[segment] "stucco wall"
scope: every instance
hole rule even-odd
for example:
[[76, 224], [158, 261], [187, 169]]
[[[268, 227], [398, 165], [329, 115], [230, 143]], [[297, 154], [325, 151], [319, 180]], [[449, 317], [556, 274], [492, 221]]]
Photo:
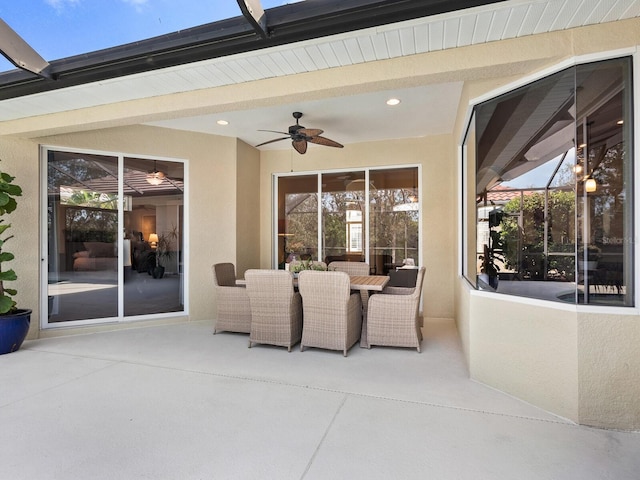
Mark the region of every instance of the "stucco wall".
[[601, 427], [640, 430], [640, 317], [636, 315], [619, 315], [591, 313], [581, 313], [578, 317], [577, 340], [578, 340], [579, 418], [580, 423]]
[[15, 297], [18, 308], [33, 309], [32, 318], [29, 336], [34, 337], [38, 331], [39, 311], [39, 267], [40, 263], [39, 236], [39, 187], [38, 176], [39, 168], [37, 159], [39, 150], [36, 142], [5, 138], [0, 138], [0, 170], [15, 177], [15, 183], [21, 186], [23, 192], [22, 197], [18, 199], [18, 207], [5, 222], [11, 224], [11, 230], [6, 234], [15, 236], [3, 246], [3, 250], [14, 253], [16, 259], [3, 265], [3, 269], [12, 268], [17, 274], [18, 280], [4, 286], [17, 289], [18, 293]]
[[[582, 424], [611, 428], [640, 430], [640, 351], [637, 347], [640, 335], [640, 319], [635, 310], [627, 310], [622, 315], [592, 308], [588, 313], [575, 307], [562, 306], [551, 302], [534, 302], [474, 291], [462, 277], [456, 279], [455, 317], [472, 378], [514, 395], [542, 408]], [[557, 64], [560, 59], [569, 60], [578, 55], [590, 55], [611, 50], [634, 49], [640, 37], [640, 21], [635, 19], [612, 25], [601, 25], [564, 32], [554, 54], [548, 56], [547, 68]], [[479, 97], [485, 99], [492, 90], [519, 80], [523, 75], [497, 75], [493, 78], [480, 78], [465, 84], [454, 136], [458, 145], [465, 130], [469, 101]], [[458, 223], [455, 228], [460, 239], [461, 233]], [[457, 262], [457, 272], [461, 273], [461, 264]], [[458, 165], [457, 178], [462, 178]], [[533, 37], [540, 40], [547, 35]]]
[[260, 203], [260, 152], [256, 149], [241, 141], [237, 141], [238, 153], [237, 157], [236, 200], [236, 269], [237, 276], [244, 277], [244, 273], [248, 268], [260, 268], [260, 250], [259, 246], [260, 238], [261, 212], [257, 207]]
[[[14, 267], [19, 273], [20, 303], [35, 310], [29, 338], [37, 337], [39, 317], [38, 303], [39, 281], [39, 237], [38, 144], [62, 147], [151, 156], [155, 155], [186, 160], [188, 176], [188, 215], [186, 221], [188, 260], [189, 315], [192, 320], [213, 319], [215, 306], [212, 294], [212, 275], [210, 267], [213, 263], [237, 260], [236, 223], [237, 209], [235, 181], [228, 181], [237, 177], [237, 147], [235, 138], [222, 137], [142, 126], [132, 126], [48, 137], [31, 140], [0, 138], [0, 156], [3, 160], [2, 167], [18, 177], [25, 192], [25, 197], [13, 219], [17, 240], [14, 252], [18, 255]], [[240, 244], [244, 250], [257, 250], [257, 245], [250, 246], [250, 242], [243, 240]], [[256, 205], [244, 201], [248, 209], [258, 210], [256, 198]], [[257, 160], [250, 160], [257, 172]]]
[[472, 313], [469, 325], [470, 345], [470, 371], [471, 377], [566, 418], [578, 421], [578, 366], [577, 315], [574, 307], [564, 308], [547, 308], [528, 301], [507, 296], [475, 292], [470, 297], [469, 309]]
[[408, 164], [422, 164], [422, 261], [426, 267], [423, 308], [425, 317], [453, 318], [454, 306], [453, 293], [454, 289], [456, 244], [454, 219], [456, 210], [455, 193], [455, 161], [452, 136], [447, 135], [433, 137], [352, 144], [340, 150], [326, 147], [310, 147], [304, 156], [291, 151], [267, 151], [262, 153], [261, 180], [262, 199], [261, 204], [261, 216], [264, 220], [261, 230], [261, 263], [263, 267], [270, 267], [273, 244], [271, 237], [271, 221], [265, 219], [272, 219], [271, 190], [272, 174], [294, 171], [310, 171]]

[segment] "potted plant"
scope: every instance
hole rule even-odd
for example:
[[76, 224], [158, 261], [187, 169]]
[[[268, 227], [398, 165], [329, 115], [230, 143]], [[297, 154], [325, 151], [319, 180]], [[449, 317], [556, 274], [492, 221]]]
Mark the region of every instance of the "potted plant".
[[504, 214], [503, 210], [495, 208], [489, 212], [488, 225], [489, 223], [489, 243], [484, 245], [483, 254], [480, 258], [482, 261], [482, 265], [480, 278], [488, 284], [492, 289], [497, 289], [499, 280], [498, 274], [500, 269], [496, 262], [497, 261], [504, 263], [503, 244], [500, 233], [496, 228], [501, 224]]
[[326, 270], [325, 264], [320, 262], [315, 262], [311, 260], [304, 260], [297, 262], [291, 264], [290, 270], [295, 276], [304, 270], [315, 270], [322, 271]]
[[16, 280], [17, 276], [14, 270], [2, 268], [4, 264], [14, 259], [14, 254], [4, 250], [4, 244], [14, 236], [12, 235], [6, 236], [6, 232], [12, 225], [5, 222], [6, 218], [1, 218], [13, 212], [18, 207], [15, 197], [22, 196], [22, 188], [13, 183], [14, 177], [0, 171], [0, 355], [18, 350], [22, 344], [29, 330], [31, 310], [27, 309], [18, 309], [13, 298], [18, 292], [14, 289], [6, 287], [4, 283]]
[[593, 270], [597, 269], [599, 261], [601, 257], [601, 249], [597, 246], [592, 244], [586, 245], [586, 250], [587, 258], [586, 263], [584, 258], [585, 252], [585, 247], [581, 246], [578, 251], [578, 260], [579, 270], [583, 271], [588, 270]]
[[163, 278], [167, 262], [171, 260], [176, 252], [173, 249], [173, 243], [178, 237], [177, 227], [174, 225], [170, 231], [159, 235], [155, 254], [156, 262], [156, 266], [153, 272], [153, 278]]

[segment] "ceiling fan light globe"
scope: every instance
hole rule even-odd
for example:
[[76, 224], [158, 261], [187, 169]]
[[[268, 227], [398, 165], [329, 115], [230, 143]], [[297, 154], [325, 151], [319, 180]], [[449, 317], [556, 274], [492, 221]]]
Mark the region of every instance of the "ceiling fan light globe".
[[163, 182], [166, 177], [166, 176], [163, 172], [157, 171], [147, 173], [146, 180], [149, 184], [156, 186], [159, 185]]

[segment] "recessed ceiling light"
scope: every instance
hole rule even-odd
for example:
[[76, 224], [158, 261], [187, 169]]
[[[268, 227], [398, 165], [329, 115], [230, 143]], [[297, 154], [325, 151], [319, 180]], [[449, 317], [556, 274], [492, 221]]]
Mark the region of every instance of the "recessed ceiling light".
[[229, 123], [228, 121], [224, 120], [218, 120], [216, 123], [219, 125], [224, 126], [228, 125]]
[[401, 102], [402, 101], [396, 98], [392, 98], [388, 100], [387, 99], [386, 104], [390, 106], [394, 106], [400, 104]]

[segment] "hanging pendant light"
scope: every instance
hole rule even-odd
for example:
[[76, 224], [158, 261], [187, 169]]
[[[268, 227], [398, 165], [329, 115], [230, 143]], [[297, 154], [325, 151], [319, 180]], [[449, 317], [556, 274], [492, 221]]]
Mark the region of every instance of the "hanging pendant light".
[[146, 181], [150, 184], [156, 186], [160, 185], [164, 180], [166, 177], [165, 173], [162, 172], [157, 170], [156, 166], [156, 162], [154, 159], [154, 169], [153, 171], [148, 173], [146, 177]]

